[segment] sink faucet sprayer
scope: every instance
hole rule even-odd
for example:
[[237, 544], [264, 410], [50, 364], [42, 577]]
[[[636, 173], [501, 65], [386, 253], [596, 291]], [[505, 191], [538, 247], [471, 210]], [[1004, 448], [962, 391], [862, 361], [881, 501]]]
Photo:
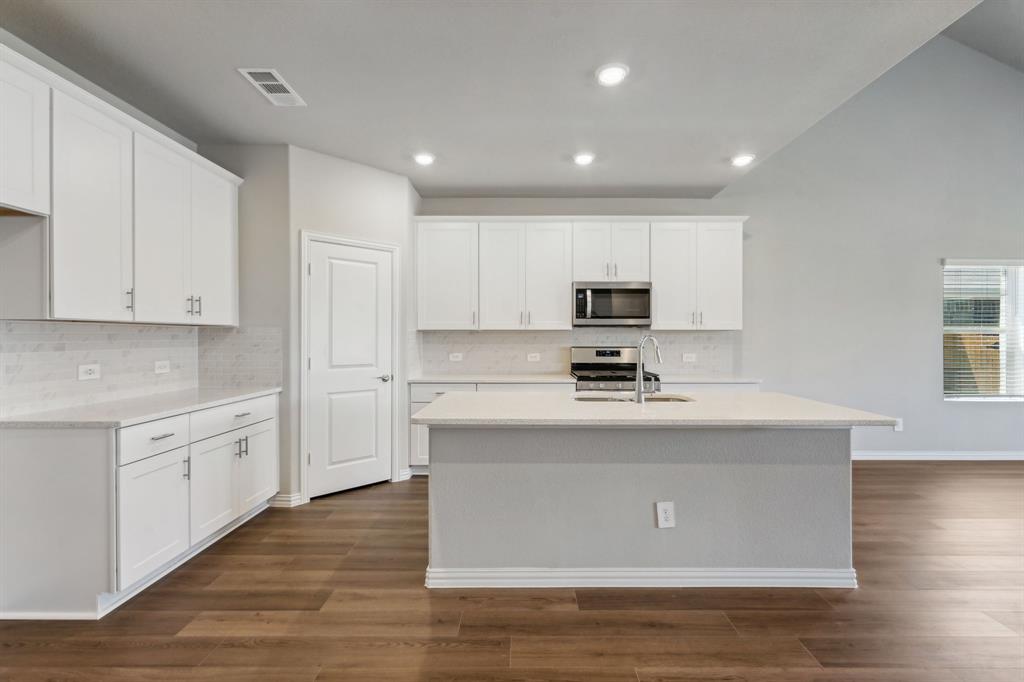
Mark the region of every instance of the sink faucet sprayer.
[[648, 334], [643, 336], [639, 342], [637, 349], [636, 383], [635, 392], [635, 402], [642, 405], [645, 401], [644, 386], [644, 351], [647, 341], [653, 342], [656, 353], [657, 362], [660, 364], [663, 361], [658, 342], [653, 335]]

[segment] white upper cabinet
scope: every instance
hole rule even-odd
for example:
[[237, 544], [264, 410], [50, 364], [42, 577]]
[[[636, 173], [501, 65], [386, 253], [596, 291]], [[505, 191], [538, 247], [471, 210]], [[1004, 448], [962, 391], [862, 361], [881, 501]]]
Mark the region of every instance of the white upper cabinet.
[[60, 92], [53, 92], [53, 212], [51, 222], [51, 241], [52, 316], [59, 319], [132, 321], [133, 258], [132, 253], [132, 133], [127, 127]]
[[742, 328], [742, 222], [665, 222], [653, 224], [651, 230], [651, 275], [653, 304], [652, 329], [676, 329], [734, 330]]
[[417, 244], [418, 329], [458, 330], [478, 329], [478, 226], [476, 222], [439, 222], [419, 224]]
[[572, 329], [573, 235], [571, 223], [532, 223], [525, 226], [525, 295], [526, 327], [531, 329], [550, 330]]
[[611, 280], [616, 281], [650, 281], [650, 234], [649, 223], [628, 222], [626, 223], [611, 223]]
[[190, 277], [188, 262], [190, 251], [190, 230], [191, 162], [175, 151], [136, 133], [134, 161], [135, 203], [135, 320], [141, 322], [183, 323], [191, 320], [189, 293]]
[[237, 185], [193, 163], [191, 170], [190, 223], [190, 294], [193, 298], [193, 323], [213, 325], [238, 325]]
[[743, 223], [723, 223], [698, 223], [697, 248], [698, 266], [697, 270], [698, 312], [698, 323], [701, 329], [730, 330], [742, 329], [743, 300], [742, 255]]
[[524, 281], [526, 261], [525, 225], [521, 223], [481, 223], [479, 227], [479, 296], [480, 312], [479, 329], [521, 329], [525, 323], [525, 294]]
[[648, 281], [650, 277], [650, 228], [647, 222], [582, 222], [573, 224], [573, 275], [575, 281]]
[[605, 281], [611, 279], [611, 223], [585, 222], [573, 224], [573, 277], [575, 281]]
[[0, 204], [33, 213], [50, 214], [50, 88], [42, 82], [0, 59]]
[[685, 330], [697, 328], [697, 224], [693, 222], [652, 223], [651, 233], [652, 329], [664, 329]]

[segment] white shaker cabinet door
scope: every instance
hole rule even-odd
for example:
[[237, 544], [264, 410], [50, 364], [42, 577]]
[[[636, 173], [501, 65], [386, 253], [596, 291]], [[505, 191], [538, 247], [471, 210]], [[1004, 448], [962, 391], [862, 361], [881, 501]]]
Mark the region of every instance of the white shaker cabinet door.
[[53, 209], [51, 224], [52, 315], [56, 318], [82, 320], [129, 321], [133, 320], [132, 301], [133, 276], [132, 163], [132, 134], [129, 129], [91, 108], [59, 92], [53, 92]]
[[525, 324], [524, 275], [527, 261], [524, 254], [526, 246], [524, 225], [520, 223], [481, 223], [479, 227], [479, 294], [480, 312], [479, 329], [504, 330], [521, 329]]
[[650, 281], [650, 230], [649, 223], [631, 222], [611, 224], [611, 250], [612, 270], [611, 279], [618, 281]]
[[697, 267], [698, 322], [699, 328], [713, 330], [742, 330], [743, 302], [743, 260], [742, 251], [743, 229], [742, 223], [699, 223], [697, 237]]
[[183, 447], [118, 468], [117, 476], [118, 494], [118, 588], [124, 589], [189, 549], [189, 505], [188, 448]]
[[419, 224], [417, 244], [418, 328], [422, 330], [461, 330], [478, 328], [478, 223], [459, 222], [443, 223]]
[[567, 330], [572, 328], [573, 302], [572, 282], [573, 278], [573, 232], [571, 223], [531, 223], [525, 227], [525, 269], [526, 327], [530, 329], [551, 330]]
[[606, 281], [612, 279], [611, 234], [611, 223], [597, 222], [583, 222], [573, 224], [573, 279], [580, 282], [593, 281]]
[[697, 329], [697, 224], [690, 222], [652, 223], [651, 233], [652, 329], [677, 330]]
[[30, 212], [42, 214], [50, 214], [50, 87], [0, 58], [0, 204]]
[[237, 210], [237, 188], [235, 184], [193, 163], [191, 170], [190, 271], [191, 286], [189, 295], [193, 296], [194, 323], [212, 325], [236, 325], [238, 321]]
[[135, 206], [135, 320], [141, 322], [186, 323], [198, 321], [190, 298], [189, 287], [191, 162], [173, 150], [136, 133], [134, 160]]
[[191, 473], [190, 480], [189, 503], [191, 523], [191, 546], [196, 545], [238, 517], [238, 475], [239, 461], [242, 456], [242, 428], [221, 435], [206, 439], [190, 445]]
[[242, 456], [239, 461], [239, 502], [238, 515], [242, 515], [264, 503], [278, 492], [278, 442], [277, 419], [269, 419], [242, 429]]

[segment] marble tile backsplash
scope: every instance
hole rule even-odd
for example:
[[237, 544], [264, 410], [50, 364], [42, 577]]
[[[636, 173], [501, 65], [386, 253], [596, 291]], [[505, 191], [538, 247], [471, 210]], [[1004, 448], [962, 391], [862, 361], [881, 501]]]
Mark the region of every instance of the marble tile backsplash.
[[[188, 389], [198, 385], [197, 330], [192, 327], [89, 323], [0, 321], [0, 416], [8, 416], [136, 397], [153, 393]], [[100, 364], [100, 379], [78, 381], [78, 365]], [[169, 373], [155, 374], [156, 361], [169, 361]]]
[[[633, 329], [576, 329], [569, 331], [517, 332], [426, 331], [419, 333], [419, 353], [420, 371], [425, 375], [441, 374], [542, 373], [567, 372], [569, 368], [569, 351], [572, 346], [611, 345], [633, 346], [638, 342], [642, 331]], [[724, 332], [659, 331], [655, 333], [661, 347], [664, 362], [656, 371], [678, 375], [709, 376], [732, 376], [741, 373], [741, 332]], [[462, 362], [449, 361], [449, 353], [462, 353]], [[527, 354], [540, 353], [540, 361], [534, 362], [527, 361]], [[684, 356], [696, 356], [694, 361], [684, 360]], [[653, 353], [649, 356], [653, 367]]]
[[200, 386], [236, 387], [244, 385], [277, 386], [282, 384], [283, 362], [282, 329], [276, 327], [252, 327], [240, 328], [201, 328], [199, 332], [198, 355]]

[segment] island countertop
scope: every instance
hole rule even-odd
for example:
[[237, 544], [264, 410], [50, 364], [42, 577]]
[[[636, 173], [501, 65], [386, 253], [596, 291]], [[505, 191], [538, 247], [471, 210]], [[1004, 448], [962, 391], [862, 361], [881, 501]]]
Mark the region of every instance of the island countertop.
[[496, 426], [687, 427], [809, 427], [896, 426], [895, 418], [779, 393], [765, 392], [706, 392], [694, 391], [686, 394], [693, 402], [671, 402], [636, 404], [632, 402], [590, 402], [574, 400], [572, 395], [539, 392], [447, 393], [416, 413], [410, 421], [414, 424], [432, 426]]

